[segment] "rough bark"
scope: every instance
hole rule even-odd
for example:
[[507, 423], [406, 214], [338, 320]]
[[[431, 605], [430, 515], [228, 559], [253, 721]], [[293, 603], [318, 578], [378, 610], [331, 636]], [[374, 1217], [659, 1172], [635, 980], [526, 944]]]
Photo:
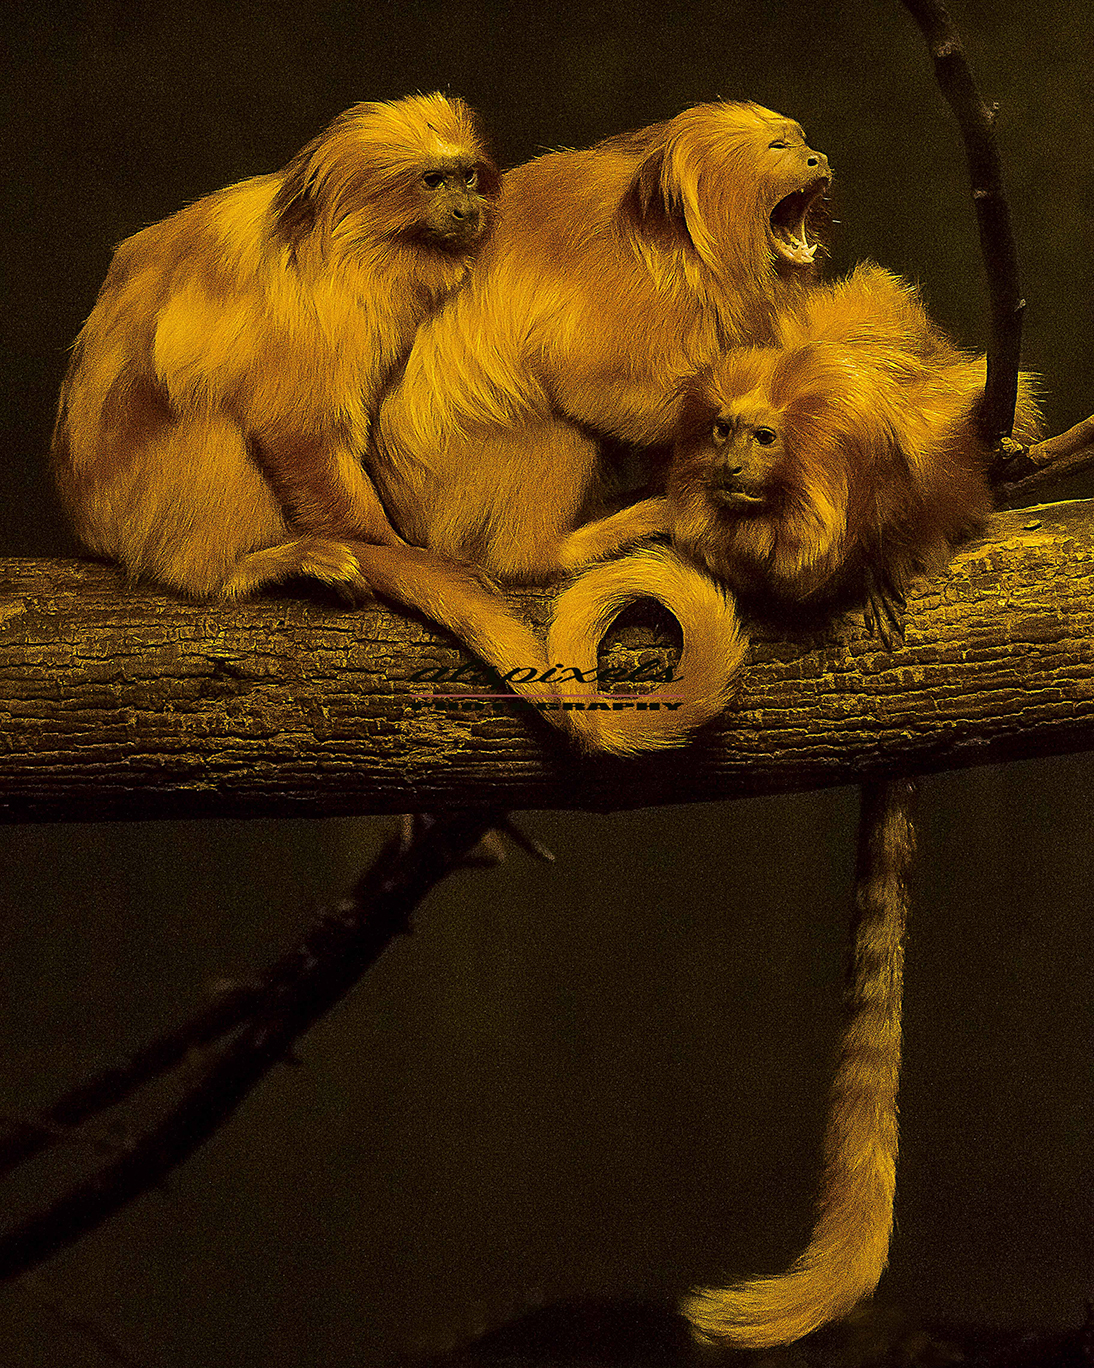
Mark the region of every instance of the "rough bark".
[[[414, 695], [433, 690], [408, 678], [423, 667], [454, 668], [470, 658], [450, 639], [383, 607], [350, 612], [320, 598], [282, 596], [233, 605], [194, 605], [155, 590], [126, 587], [113, 568], [84, 562], [0, 561], [0, 817], [9, 821], [215, 816], [324, 815], [478, 807], [611, 809], [826, 786], [897, 773], [923, 772], [1094, 747], [1094, 501], [1078, 501], [997, 514], [987, 537], [960, 552], [946, 573], [917, 587], [909, 599], [905, 645], [891, 654], [866, 635], [858, 610], [787, 628], [753, 624], [754, 644], [736, 705], [684, 750], [631, 761], [579, 756], [541, 719], [504, 700], [480, 703], [480, 711], [445, 712], [415, 705]], [[648, 630], [632, 628], [616, 653], [625, 660], [672, 657]], [[541, 620], [547, 594], [525, 594], [513, 602]], [[445, 691], [483, 692], [453, 683]]]

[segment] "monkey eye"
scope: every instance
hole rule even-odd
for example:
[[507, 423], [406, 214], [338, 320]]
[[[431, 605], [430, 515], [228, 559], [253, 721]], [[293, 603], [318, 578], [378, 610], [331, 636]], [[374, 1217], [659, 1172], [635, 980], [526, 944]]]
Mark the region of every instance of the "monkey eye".
[[716, 419], [713, 424], [712, 429], [712, 433], [714, 441], [719, 443], [727, 440], [730, 434], [730, 426], [729, 422], [723, 419]]
[[478, 181], [478, 172], [476, 168], [471, 168], [465, 175], [465, 182], [468, 188], [476, 188]]
[[422, 182], [430, 189], [437, 189], [444, 181], [445, 177], [443, 172], [437, 171], [423, 173]]
[[786, 149], [789, 145], [785, 140], [774, 140], [769, 145], [769, 149]]
[[769, 427], [762, 426], [756, 428], [753, 434], [756, 441], [762, 446], [769, 446], [777, 440], [777, 433]]

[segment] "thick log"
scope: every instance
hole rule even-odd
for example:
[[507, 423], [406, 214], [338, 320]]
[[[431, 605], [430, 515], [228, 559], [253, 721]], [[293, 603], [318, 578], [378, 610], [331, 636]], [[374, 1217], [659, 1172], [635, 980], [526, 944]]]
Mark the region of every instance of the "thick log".
[[[466, 700], [475, 710], [447, 711], [421, 693], [483, 693], [482, 686], [415, 683], [423, 668], [454, 669], [470, 658], [449, 638], [383, 607], [349, 611], [319, 597], [280, 596], [241, 604], [195, 605], [153, 589], [127, 587], [113, 568], [86, 562], [0, 561], [0, 817], [8, 821], [279, 815], [316, 816], [465, 807], [610, 809], [809, 788], [1094, 747], [1094, 501], [1076, 501], [998, 514], [987, 537], [960, 552], [946, 573], [917, 587], [909, 599], [905, 645], [890, 653], [865, 633], [860, 611], [785, 630], [758, 625], [737, 704], [685, 749], [630, 761], [577, 755], [544, 721], [509, 700]], [[617, 654], [628, 660], [670, 658], [647, 629], [633, 629]], [[513, 602], [541, 621], [547, 594], [526, 594]]]

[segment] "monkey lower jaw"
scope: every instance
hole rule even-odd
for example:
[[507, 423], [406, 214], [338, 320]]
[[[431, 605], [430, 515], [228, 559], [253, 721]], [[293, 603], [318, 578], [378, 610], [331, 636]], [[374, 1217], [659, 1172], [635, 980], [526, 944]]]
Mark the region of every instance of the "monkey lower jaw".
[[754, 515], [764, 508], [766, 502], [763, 496], [750, 493], [744, 490], [718, 487], [711, 491], [710, 495], [711, 501], [724, 511], [738, 510]]

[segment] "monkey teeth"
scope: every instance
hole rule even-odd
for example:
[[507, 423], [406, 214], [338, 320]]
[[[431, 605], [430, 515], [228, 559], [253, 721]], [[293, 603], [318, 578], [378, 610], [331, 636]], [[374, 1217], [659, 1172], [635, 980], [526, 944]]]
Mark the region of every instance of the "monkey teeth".
[[805, 222], [813, 202], [822, 195], [827, 181], [789, 193], [777, 203], [771, 212], [769, 221], [774, 248], [778, 254], [791, 263], [797, 265], [808, 265], [813, 263], [818, 243], [809, 244]]

